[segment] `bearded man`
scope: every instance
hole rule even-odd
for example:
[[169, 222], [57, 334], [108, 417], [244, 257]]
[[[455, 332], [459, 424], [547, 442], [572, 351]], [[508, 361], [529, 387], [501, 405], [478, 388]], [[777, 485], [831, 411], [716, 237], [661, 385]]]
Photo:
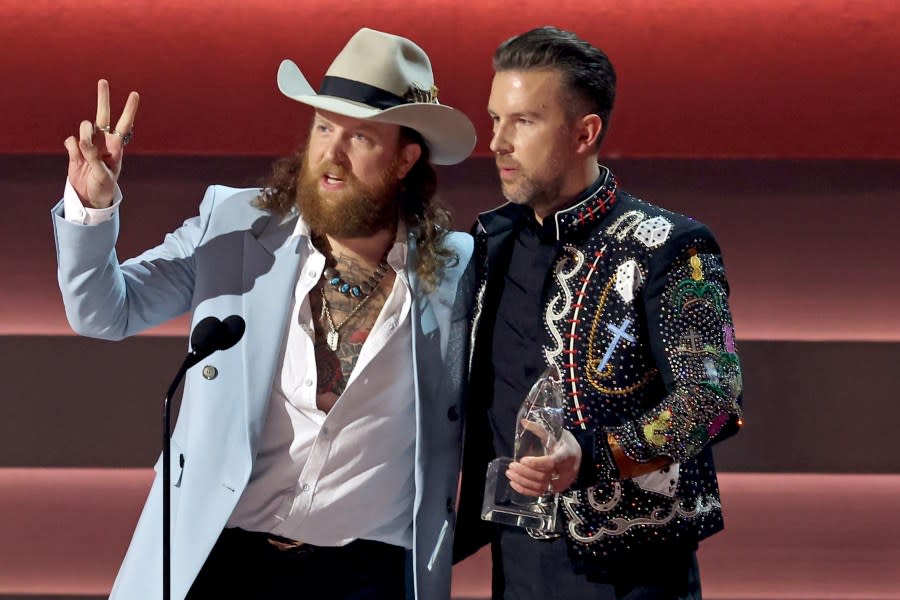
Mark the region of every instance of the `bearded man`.
[[[436, 176], [431, 164], [456, 164], [470, 154], [475, 142], [474, 128], [466, 115], [438, 103], [430, 62], [424, 51], [408, 39], [364, 28], [355, 34], [332, 63], [317, 94], [293, 62], [284, 60], [278, 72], [278, 88], [289, 98], [316, 108], [307, 145], [294, 156], [277, 163], [271, 184], [260, 191], [210, 186], [198, 213], [153, 249], [120, 264], [115, 253], [122, 158], [137, 109], [138, 95], [132, 92], [115, 129], [111, 128], [107, 82], [99, 81], [97, 121], [81, 123], [79, 137], [65, 140], [70, 159], [65, 198], [53, 209], [58, 251], [60, 285], [71, 326], [80, 334], [109, 339], [121, 339], [190, 311], [193, 324], [209, 316], [241, 315], [247, 323], [243, 340], [188, 373], [179, 421], [172, 437], [172, 598], [276, 598], [299, 594], [311, 598], [448, 598], [461, 432], [461, 395], [470, 292], [459, 285], [473, 249], [469, 235], [449, 232], [449, 214], [435, 203]], [[110, 597], [130, 600], [161, 597], [161, 483], [156, 479]]]

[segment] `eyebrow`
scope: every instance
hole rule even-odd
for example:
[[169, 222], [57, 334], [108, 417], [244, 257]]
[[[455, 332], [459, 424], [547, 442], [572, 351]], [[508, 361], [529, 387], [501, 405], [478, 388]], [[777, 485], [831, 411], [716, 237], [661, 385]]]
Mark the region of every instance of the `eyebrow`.
[[372, 124], [365, 122], [355, 127], [351, 130], [366, 133], [376, 133], [380, 130]]
[[[345, 130], [375, 135], [379, 131], [373, 123], [363, 122], [351, 128], [344, 127]], [[314, 117], [314, 123], [323, 123], [335, 126], [341, 126], [324, 116], [317, 113]]]
[[[519, 111], [509, 114], [508, 116], [513, 118], [520, 117], [526, 117], [534, 119], [542, 117], [542, 113], [537, 111]], [[496, 112], [488, 108], [487, 111], [489, 115], [493, 117], [498, 116]]]

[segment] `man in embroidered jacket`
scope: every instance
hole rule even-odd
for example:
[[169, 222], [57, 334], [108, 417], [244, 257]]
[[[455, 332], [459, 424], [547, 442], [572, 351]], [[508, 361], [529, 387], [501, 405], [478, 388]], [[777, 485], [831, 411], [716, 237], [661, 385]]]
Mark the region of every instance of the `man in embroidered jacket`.
[[516, 413], [532, 384], [549, 365], [558, 368], [566, 394], [566, 430], [551, 456], [514, 461], [506, 473], [515, 491], [534, 496], [559, 492], [560, 534], [544, 540], [515, 527], [483, 527], [458, 535], [458, 559], [491, 537], [495, 599], [698, 598], [701, 592], [695, 554], [698, 542], [724, 526], [710, 445], [734, 432], [740, 424], [741, 371], [736, 351], [727, 284], [719, 248], [709, 230], [699, 222], [641, 201], [622, 191], [614, 174], [597, 163], [597, 151], [608, 128], [615, 92], [615, 73], [605, 54], [573, 34], [546, 26], [512, 38], [497, 48], [488, 110], [493, 121], [492, 144], [506, 205], [480, 215], [475, 227], [480, 286], [473, 325], [472, 396], [467, 427], [462, 514], [469, 514], [480, 505], [485, 465], [490, 456], [513, 456]]

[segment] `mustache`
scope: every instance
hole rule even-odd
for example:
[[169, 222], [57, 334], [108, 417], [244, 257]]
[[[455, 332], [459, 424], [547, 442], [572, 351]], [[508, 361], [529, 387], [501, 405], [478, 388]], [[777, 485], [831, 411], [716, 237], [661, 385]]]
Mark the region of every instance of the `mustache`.
[[310, 168], [310, 176], [314, 179], [319, 179], [327, 174], [347, 182], [352, 183], [357, 181], [356, 177], [350, 169], [330, 161], [327, 161], [317, 166], [315, 169]]
[[495, 161], [497, 168], [515, 168], [517, 169], [521, 167], [518, 162], [512, 159], [506, 158], [502, 159], [498, 157]]

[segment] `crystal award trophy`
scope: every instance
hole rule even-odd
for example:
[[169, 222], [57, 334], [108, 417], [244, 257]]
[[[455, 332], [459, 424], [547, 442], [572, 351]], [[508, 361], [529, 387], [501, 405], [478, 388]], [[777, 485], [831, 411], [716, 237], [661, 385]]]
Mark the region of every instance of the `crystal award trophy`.
[[517, 416], [513, 458], [503, 457], [495, 459], [488, 466], [482, 510], [482, 519], [500, 524], [522, 527], [528, 529], [530, 534], [540, 536], [553, 534], [556, 530], [556, 518], [558, 498], [554, 492], [538, 497], [522, 495], [512, 489], [505, 473], [510, 463], [527, 456], [544, 456], [550, 454], [561, 436], [564, 426], [563, 394], [560, 382], [551, 377], [557, 371], [551, 367], [545, 371], [533, 386], [520, 408]]

